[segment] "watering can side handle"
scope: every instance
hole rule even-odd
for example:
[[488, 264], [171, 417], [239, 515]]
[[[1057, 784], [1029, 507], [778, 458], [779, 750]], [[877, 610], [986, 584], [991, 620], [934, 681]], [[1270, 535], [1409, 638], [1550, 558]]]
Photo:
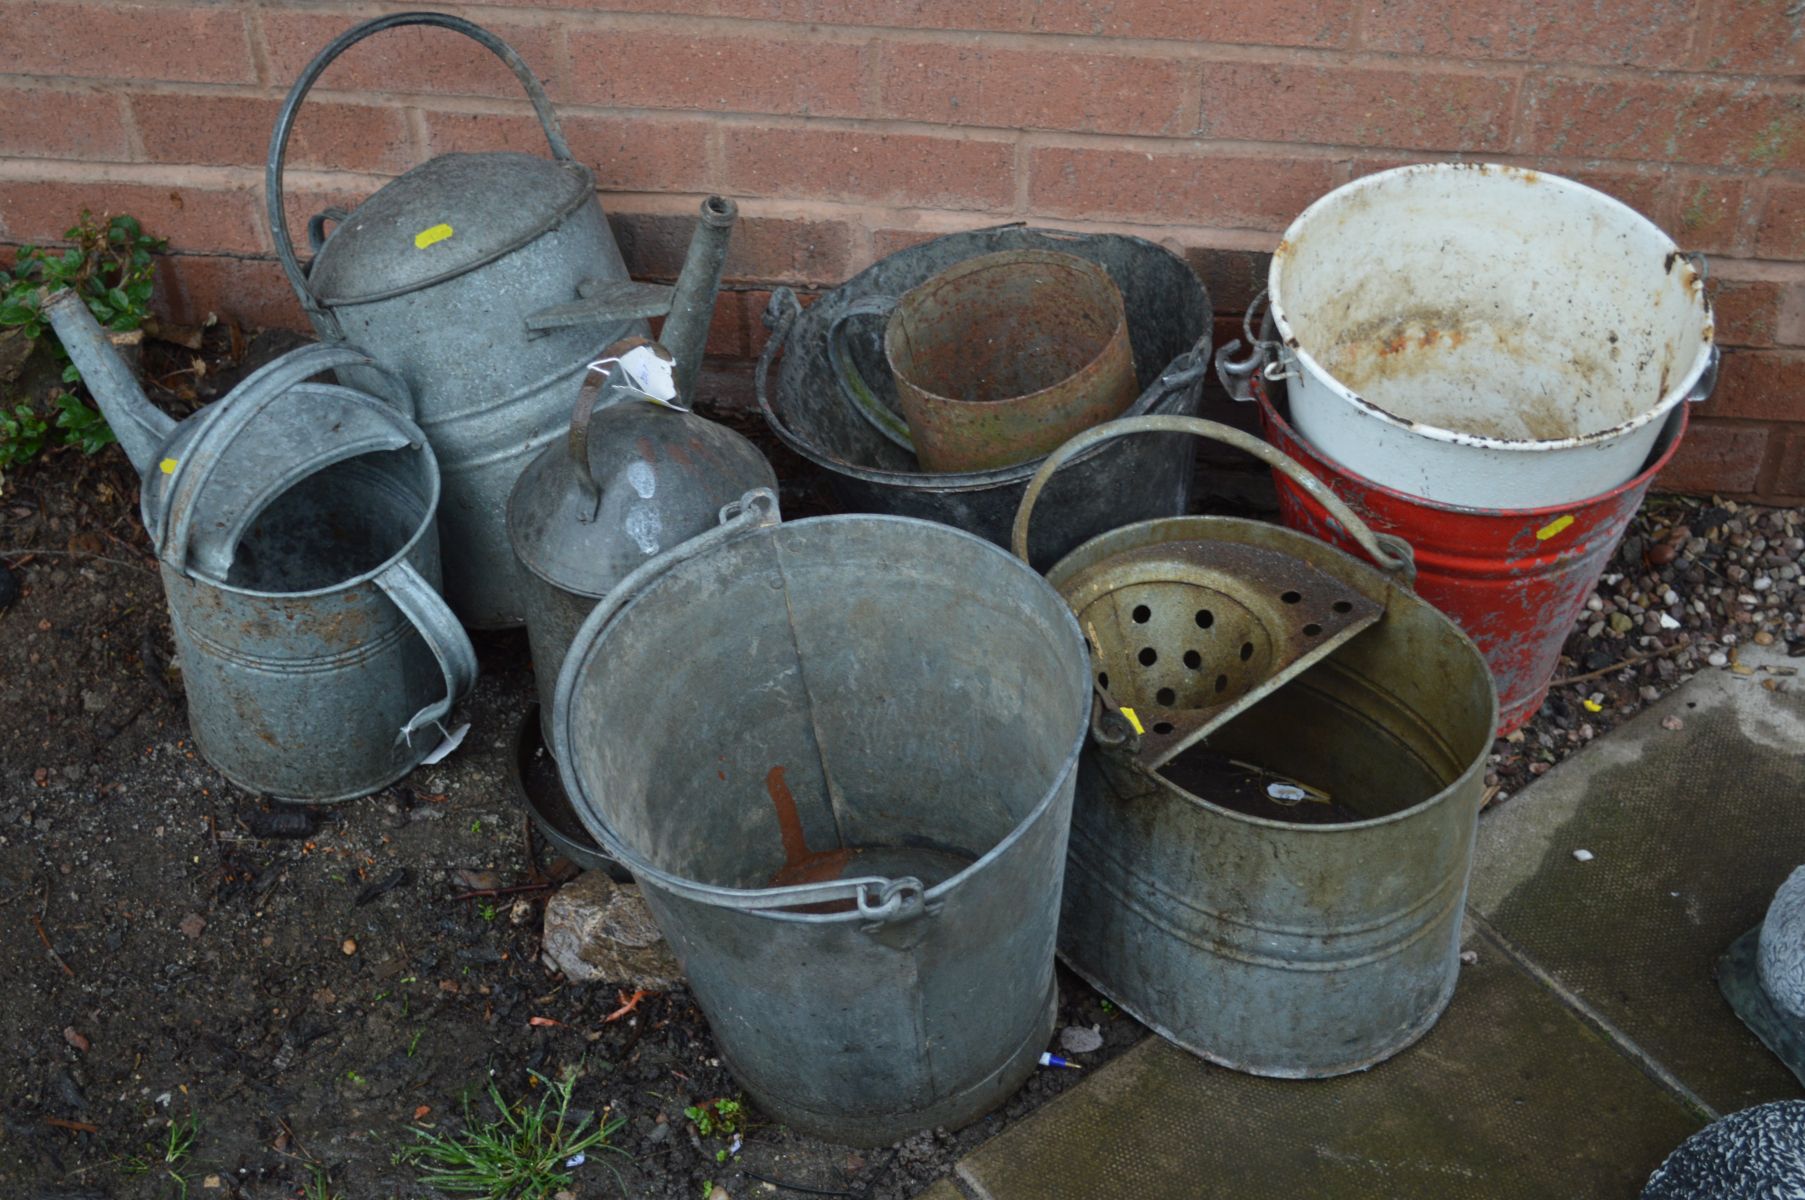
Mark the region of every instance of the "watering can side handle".
[[387, 29], [410, 25], [436, 26], [464, 34], [490, 50], [508, 66], [527, 92], [555, 159], [570, 161], [572, 156], [553, 107], [541, 83], [517, 51], [489, 31], [465, 19], [435, 12], [407, 12], [385, 15], [353, 27], [334, 39], [312, 59], [293, 85], [275, 122], [266, 167], [266, 218], [283, 269], [304, 308], [326, 328], [337, 330], [337, 323], [306, 287], [306, 272], [298, 262], [288, 230], [283, 195], [285, 154], [298, 112], [309, 90], [335, 59], [354, 44]]
[[477, 678], [478, 666], [475, 651], [467, 633], [438, 592], [405, 558], [398, 559], [375, 577], [375, 582], [418, 631], [440, 665], [446, 682], [447, 696], [417, 711], [397, 734], [397, 742], [410, 742], [413, 733], [443, 721], [456, 703], [468, 695]]
[[832, 321], [827, 331], [826, 348], [836, 385], [845, 401], [882, 435], [898, 446], [913, 453], [914, 447], [907, 425], [903, 418], [883, 404], [860, 372], [845, 342], [845, 325], [851, 318], [869, 316], [888, 316], [896, 307], [898, 298], [884, 295], [871, 295], [854, 301]]
[[591, 470], [589, 447], [589, 426], [607, 385], [614, 376], [614, 366], [621, 356], [640, 346], [649, 346], [668, 355], [669, 351], [650, 338], [635, 336], [610, 344], [596, 361], [590, 364], [579, 390], [566, 438], [566, 444], [571, 462], [572, 477], [588, 504], [586, 510], [579, 513], [579, 520], [584, 523], [592, 522], [599, 513], [602, 491]]
[[1254, 456], [1284, 474], [1326, 509], [1376, 565], [1411, 585], [1415, 574], [1413, 554], [1407, 542], [1389, 535], [1377, 535], [1334, 492], [1285, 454], [1254, 436], [1221, 423], [1193, 417], [1156, 415], [1116, 419], [1078, 434], [1048, 456], [1030, 482], [1018, 508], [1012, 529], [1011, 548], [1018, 557], [1028, 562], [1027, 544], [1030, 520], [1034, 506], [1051, 475], [1068, 460], [1099, 443], [1132, 433], [1188, 433], [1226, 444]]

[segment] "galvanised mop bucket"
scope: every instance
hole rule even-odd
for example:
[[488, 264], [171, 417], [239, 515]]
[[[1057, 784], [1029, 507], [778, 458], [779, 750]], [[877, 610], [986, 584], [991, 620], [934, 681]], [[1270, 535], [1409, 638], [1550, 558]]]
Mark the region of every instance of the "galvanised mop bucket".
[[1039, 489], [1067, 458], [1104, 439], [1145, 431], [1190, 432], [1248, 450], [1320, 497], [1383, 571], [1315, 539], [1275, 525], [1213, 516], [1138, 522], [1095, 538], [1057, 564], [1047, 578], [1071, 603], [1092, 645], [1096, 700], [1078, 783], [1060, 933], [1061, 957], [1107, 996], [1171, 1041], [1226, 1067], [1276, 1077], [1321, 1077], [1367, 1068], [1406, 1047], [1429, 1029], [1451, 998], [1457, 976], [1460, 928], [1496, 698], [1482, 658], [1457, 627], [1410, 591], [1407, 547], [1373, 535], [1323, 486], [1258, 439], [1209, 421], [1158, 417], [1115, 421], [1076, 438], [1049, 457], [1024, 496], [1013, 538], [1019, 556]]
[[[1373, 529], [1399, 535], [1413, 546], [1417, 568], [1415, 591], [1461, 626], [1484, 654], [1500, 694], [1499, 736], [1521, 727], [1542, 706], [1567, 636], [1655, 479], [1677, 450], [1688, 420], [1686, 405], [1673, 408], [1647, 463], [1633, 479], [1605, 493], [1574, 504], [1535, 509], [1481, 509], [1439, 504], [1386, 488], [1354, 474], [1311, 448], [1287, 421], [1262, 378], [1251, 380], [1267, 440], [1326, 484]], [[1283, 523], [1350, 551], [1355, 547], [1342, 526], [1312, 497], [1281, 472], [1273, 472]], [[1232, 393], [1243, 386], [1236, 378], [1224, 378]]]
[[[320, 803], [351, 799], [378, 790], [411, 771], [443, 738], [442, 720], [471, 687], [478, 667], [470, 641], [436, 590], [440, 571], [434, 515], [440, 493], [437, 466], [423, 433], [402, 409], [351, 388], [304, 381], [337, 368], [373, 369], [373, 362], [354, 347], [317, 344], [294, 350], [253, 373], [228, 395], [178, 425], [149, 403], [78, 296], [64, 291], [45, 310], [144, 481], [141, 511], [157, 551], [195, 740], [207, 761], [238, 786], [279, 799]], [[392, 379], [395, 401], [410, 409], [406, 389]]]
[[[1121, 235], [1085, 235], [1013, 225], [949, 235], [892, 254], [803, 309], [787, 289], [777, 289], [765, 318], [774, 331], [757, 365], [757, 395], [765, 420], [782, 443], [826, 472], [837, 499], [848, 509], [919, 517], [952, 525], [1006, 547], [1009, 524], [1040, 457], [995, 469], [937, 473], [922, 470], [915, 457], [869, 420], [870, 407], [849, 403], [841, 387], [849, 375], [836, 368], [833, 349], [840, 346], [880, 408], [896, 408], [895, 384], [883, 352], [884, 321], [869, 307], [875, 297], [900, 296], [953, 264], [998, 251], [1039, 250], [1080, 256], [1103, 265], [1122, 292], [1139, 393], [1124, 413], [1195, 414], [1211, 347], [1212, 310], [1203, 286], [1185, 262], [1155, 243]], [[1055, 480], [1033, 538], [1033, 562], [1043, 568], [1088, 538], [1127, 521], [1182, 513], [1189, 507], [1196, 449], [1183, 438], [1148, 437], [1096, 448]], [[829, 337], [842, 324], [844, 339]]]
[[602, 600], [577, 635], [558, 682], [551, 733], [564, 783], [586, 828], [638, 881], [734, 1074], [765, 1111], [802, 1131], [861, 1146], [974, 1120], [1003, 1101], [1032, 1073], [1054, 1025], [1053, 952], [1072, 791], [1090, 703], [1084, 639], [1063, 602], [1034, 572], [997, 547], [942, 525], [891, 516], [841, 515], [777, 524], [774, 495], [760, 488], [723, 511], [727, 522], [638, 569]]

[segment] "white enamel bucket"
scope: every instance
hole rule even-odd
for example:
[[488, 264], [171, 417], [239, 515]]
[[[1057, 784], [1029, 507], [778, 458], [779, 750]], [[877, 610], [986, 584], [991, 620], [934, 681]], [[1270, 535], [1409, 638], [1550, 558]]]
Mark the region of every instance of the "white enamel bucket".
[[1408, 166], [1364, 177], [1321, 197], [1292, 223], [1271, 260], [1269, 294], [1277, 343], [1267, 347], [1266, 377], [1288, 380], [1292, 422], [1313, 447], [1356, 475], [1415, 496], [1455, 506], [1522, 509], [1577, 502], [1613, 489], [1638, 474], [1675, 404], [1706, 397], [1715, 383], [1717, 356], [1701, 258], [1683, 253], [1665, 233], [1621, 202], [1572, 180], [1506, 166], [1437, 163]]

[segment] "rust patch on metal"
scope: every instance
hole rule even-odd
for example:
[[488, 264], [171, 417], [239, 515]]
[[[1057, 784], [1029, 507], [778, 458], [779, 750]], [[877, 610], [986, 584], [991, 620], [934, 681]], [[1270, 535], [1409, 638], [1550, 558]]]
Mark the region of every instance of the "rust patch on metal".
[[[766, 788], [775, 809], [786, 862], [770, 879], [769, 886], [782, 887], [829, 881], [841, 878], [855, 851], [845, 848], [816, 852], [809, 849], [794, 797], [787, 785], [784, 766], [773, 766], [766, 776]], [[814, 905], [795, 906], [784, 911], [811, 913], [827, 913], [849, 911], [855, 906], [851, 900], [843, 900]]]
[[937, 473], [1003, 468], [1046, 454], [1080, 431], [1120, 414], [1134, 402], [1138, 388], [1122, 295], [1103, 267], [1089, 260], [1048, 250], [1003, 251], [966, 260], [921, 283], [902, 297], [886, 328], [885, 354], [897, 384], [897, 398], [923, 468]]

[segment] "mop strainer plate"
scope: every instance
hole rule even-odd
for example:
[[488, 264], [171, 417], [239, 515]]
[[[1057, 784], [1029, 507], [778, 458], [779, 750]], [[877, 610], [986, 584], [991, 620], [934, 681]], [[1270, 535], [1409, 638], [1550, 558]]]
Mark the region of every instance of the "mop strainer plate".
[[1156, 767], [1380, 619], [1382, 606], [1296, 556], [1265, 548], [1225, 542], [1181, 541], [1152, 544], [1109, 557], [1074, 576], [1063, 590], [1092, 649], [1094, 685], [1108, 707], [1121, 711], [1142, 736], [1138, 757], [1147, 767]]

